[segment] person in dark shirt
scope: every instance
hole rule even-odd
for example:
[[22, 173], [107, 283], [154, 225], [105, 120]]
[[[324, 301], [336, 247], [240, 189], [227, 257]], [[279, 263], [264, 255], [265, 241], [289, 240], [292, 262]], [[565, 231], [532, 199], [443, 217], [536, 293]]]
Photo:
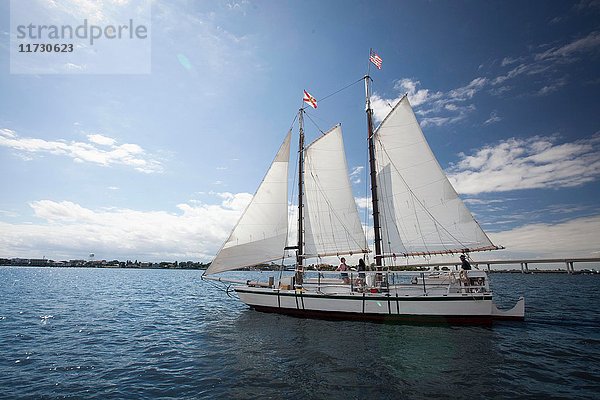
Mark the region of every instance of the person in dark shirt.
[[361, 258], [357, 267], [358, 272], [358, 277], [356, 280], [356, 285], [361, 287], [365, 285], [366, 281], [366, 276], [365, 272], [367, 268], [365, 263], [363, 259]]
[[360, 260], [359, 258], [359, 262], [357, 270], [359, 271], [359, 278], [365, 278], [365, 274], [364, 271], [366, 271], [366, 265], [364, 261], [365, 260], [361, 258]]
[[461, 269], [464, 270], [471, 270], [471, 266], [469, 262], [464, 254], [463, 253], [460, 257], [461, 263]]

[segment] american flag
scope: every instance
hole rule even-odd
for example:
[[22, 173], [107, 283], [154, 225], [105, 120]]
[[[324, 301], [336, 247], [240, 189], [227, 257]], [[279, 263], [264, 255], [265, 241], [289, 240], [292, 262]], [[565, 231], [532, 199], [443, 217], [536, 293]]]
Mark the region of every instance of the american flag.
[[305, 90], [304, 91], [304, 96], [303, 101], [308, 104], [315, 109], [317, 108], [317, 100]]
[[382, 58], [378, 55], [372, 50], [371, 49], [370, 56], [370, 61], [379, 69], [381, 69], [382, 63]]

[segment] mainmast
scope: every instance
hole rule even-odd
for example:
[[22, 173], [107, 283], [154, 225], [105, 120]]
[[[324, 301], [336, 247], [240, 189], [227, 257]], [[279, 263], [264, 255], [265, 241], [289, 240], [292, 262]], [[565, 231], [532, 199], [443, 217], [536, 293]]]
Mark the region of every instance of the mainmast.
[[298, 234], [295, 281], [297, 285], [302, 285], [303, 281], [303, 261], [304, 245], [303, 212], [303, 201], [304, 179], [304, 141], [303, 118], [304, 111], [302, 107], [299, 111], [299, 148], [298, 169], [299, 173], [298, 184]]
[[377, 186], [376, 173], [375, 146], [373, 134], [373, 110], [371, 109], [370, 94], [370, 87], [369, 83], [371, 79], [369, 75], [364, 76], [365, 83], [366, 101], [366, 109], [368, 128], [369, 165], [370, 169], [371, 192], [374, 230], [375, 258], [375, 266], [382, 266], [382, 250], [381, 227], [379, 217], [379, 210]]

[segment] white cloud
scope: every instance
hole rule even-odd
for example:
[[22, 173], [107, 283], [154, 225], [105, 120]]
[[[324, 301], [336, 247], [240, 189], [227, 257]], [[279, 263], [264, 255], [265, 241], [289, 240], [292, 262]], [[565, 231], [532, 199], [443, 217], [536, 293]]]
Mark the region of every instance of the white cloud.
[[474, 79], [466, 86], [451, 90], [448, 94], [450, 98], [457, 100], [463, 101], [471, 98], [480, 90], [485, 86], [488, 81], [487, 78], [479, 77]]
[[248, 6], [249, 8], [250, 2], [247, 0], [243, 0], [238, 2], [234, 1], [228, 3], [227, 6], [229, 10], [239, 12], [243, 14], [244, 15], [246, 15], [246, 10]]
[[352, 168], [352, 170], [349, 175], [351, 183], [354, 184], [358, 184], [361, 182], [361, 178], [364, 168], [363, 166], [357, 166]]
[[401, 91], [402, 94], [407, 93], [410, 102], [413, 107], [416, 107], [424, 103], [433, 99], [436, 99], [442, 96], [441, 92], [430, 93], [429, 89], [416, 89], [420, 85], [420, 81], [415, 81], [410, 79], [404, 78], [397, 81], [394, 86], [394, 89]]
[[579, 186], [600, 179], [600, 132], [591, 137], [568, 143], [557, 144], [558, 136], [544, 137], [538, 136], [526, 139], [513, 138], [476, 150], [473, 155], [460, 154], [462, 160], [448, 169], [449, 178], [458, 192], [464, 194], [475, 194], [489, 192], [500, 192], [523, 189], [570, 187]]
[[102, 145], [111, 146], [115, 144], [116, 140], [112, 138], [107, 137], [103, 135], [97, 134], [87, 135], [89, 141], [98, 144]]
[[420, 123], [421, 127], [434, 126], [441, 126], [455, 123], [463, 120], [467, 117], [467, 113], [474, 110], [474, 105], [466, 108], [460, 108], [459, 114], [457, 115], [445, 117], [431, 117], [423, 118]]
[[[573, 62], [582, 56], [597, 51], [600, 46], [600, 31], [594, 31], [583, 37], [559, 46], [555, 45], [549, 48], [547, 45], [539, 46], [548, 48], [545, 51], [531, 54], [527, 56], [517, 57], [506, 57], [502, 60], [501, 65], [503, 67], [519, 63], [507, 72], [489, 80], [492, 86], [497, 86], [523, 75], [534, 76], [542, 77], [539, 80], [548, 82], [539, 89], [529, 94], [536, 95], [545, 95], [556, 91], [567, 84], [566, 77], [555, 77], [560, 71], [561, 64]], [[493, 89], [489, 92], [496, 95], [502, 94], [510, 88], [505, 85], [498, 89]]]
[[70, 157], [76, 162], [87, 162], [103, 166], [122, 165], [133, 167], [135, 170], [146, 173], [159, 173], [163, 171], [162, 164], [144, 151], [138, 144], [126, 143], [118, 146], [116, 140], [100, 134], [87, 135], [89, 142], [81, 142], [58, 140], [48, 140], [33, 138], [26, 138], [18, 136], [15, 131], [0, 128], [0, 145], [12, 149], [25, 160], [30, 160], [33, 154], [49, 154]]
[[[128, 209], [90, 209], [69, 201], [39, 200], [30, 204], [35, 216], [44, 221], [32, 223], [12, 223], [0, 222], [0, 253], [7, 257], [45, 257], [58, 260], [62, 259], [83, 258], [92, 251], [99, 258], [136, 259], [150, 261], [175, 260], [196, 260], [209, 261], [217, 251], [252, 196], [247, 193], [212, 193], [221, 199], [221, 204], [187, 203], [176, 205], [179, 212], [139, 211]], [[505, 246], [508, 250], [496, 253], [503, 258], [521, 256], [530, 257], [589, 256], [600, 250], [600, 239], [596, 233], [600, 230], [600, 216], [592, 216], [553, 224], [545, 223], [530, 224], [509, 230], [489, 234], [494, 242]], [[357, 198], [356, 203], [361, 209], [370, 208], [370, 198]]]
[[482, 205], [488, 205], [492, 204], [503, 203], [507, 201], [507, 199], [485, 199], [469, 198], [465, 198], [467, 199], [463, 199], [463, 202], [467, 204]]
[[393, 107], [403, 96], [393, 99], [385, 99], [381, 97], [377, 94], [373, 94], [371, 97], [371, 106], [373, 110], [373, 115], [376, 122], [381, 122], [387, 115], [391, 111]]
[[513, 64], [522, 60], [522, 58], [518, 58], [506, 57], [502, 59], [501, 65], [502, 67]]
[[252, 194], [246, 193], [241, 193], [233, 194], [229, 192], [223, 192], [221, 193], [217, 193], [217, 196], [221, 197], [224, 201], [220, 204], [226, 209], [228, 209], [243, 212], [253, 198]]
[[72, 63], [65, 63], [63, 66], [64, 69], [68, 71], [83, 71], [86, 69], [86, 65], [82, 64], [80, 65]]
[[549, 24], [557, 24], [563, 20], [563, 17], [558, 16], [553, 18], [549, 21]]
[[531, 65], [523, 63], [522, 63], [510, 70], [507, 74], [499, 76], [495, 78], [491, 81], [492, 85], [495, 85], [500, 84], [506, 81], [507, 80], [514, 78], [528, 71], [531, 67]]
[[513, 88], [510, 86], [501, 86], [499, 87], [495, 87], [489, 90], [489, 93], [496, 96], [500, 96], [507, 92], [508, 92]]
[[0, 254], [7, 257], [43, 257], [58, 259], [81, 258], [93, 251], [99, 258], [139, 259], [148, 261], [201, 259], [208, 262], [213, 257], [233, 227], [252, 196], [246, 193], [218, 193], [222, 204], [180, 204], [176, 206], [179, 212], [170, 213], [162, 211], [140, 211], [129, 209], [90, 209], [73, 202], [45, 200], [34, 201], [30, 205], [36, 218], [43, 222], [25, 223], [12, 223], [0, 222]]
[[9, 139], [16, 138], [17, 136], [15, 131], [8, 129], [4, 129], [0, 128], [0, 137], [3, 137]]
[[[530, 223], [526, 218], [518, 220], [526, 224], [508, 230], [488, 233], [493, 243], [504, 246], [507, 250], [491, 253], [484, 253], [477, 259], [506, 259], [526, 257], [539, 258], [568, 257], [596, 257], [600, 249], [600, 236], [596, 234], [600, 229], [600, 214], [552, 223]], [[487, 200], [475, 199], [468, 199], [467, 203], [491, 206], [515, 199], [491, 199]], [[371, 198], [355, 198], [358, 207], [364, 210], [366, 208], [370, 210], [371, 204]], [[546, 212], [568, 213], [575, 210], [562, 205], [553, 210], [551, 206]], [[372, 228], [368, 228], [366, 232], [372, 242]], [[440, 257], [438, 261], [448, 261], [447, 258]], [[515, 224], [512, 220], [508, 223]]]
[[576, 9], [580, 11], [584, 11], [587, 9], [600, 9], [600, 0], [581, 0], [575, 7]]
[[416, 109], [416, 113], [422, 116], [428, 116], [420, 121], [422, 126], [440, 126], [455, 123], [464, 120], [470, 112], [476, 110], [473, 104], [464, 105], [464, 102], [472, 98], [489, 83], [487, 78], [477, 77], [465, 86], [453, 89], [446, 93], [438, 91], [432, 92], [428, 89], [419, 89], [420, 81], [406, 78], [397, 80], [394, 87], [397, 90], [402, 91], [401, 95], [393, 99], [389, 99], [383, 98], [377, 94], [373, 94], [371, 98], [371, 103], [374, 113], [375, 120], [379, 122], [383, 120], [396, 103], [397, 104], [406, 93], [411, 104]]
[[590, 33], [585, 37], [559, 47], [554, 47], [544, 52], [535, 55], [535, 60], [558, 59], [563, 59], [568, 58], [578, 53], [586, 52], [594, 49], [600, 46], [600, 32], [596, 31]]
[[563, 77], [564, 78], [557, 79], [555, 80], [551, 83], [545, 86], [543, 86], [539, 91], [538, 89], [537, 95], [542, 96], [556, 91], [567, 84], [567, 79]]
[[68, 201], [56, 202], [49, 200], [42, 200], [40, 201], [32, 202], [30, 205], [34, 212], [35, 216], [44, 219], [49, 222], [88, 222], [92, 223], [95, 222], [95, 214], [93, 211], [84, 208], [77, 204]]
[[498, 122], [502, 120], [502, 118], [498, 116], [497, 111], [493, 111], [490, 113], [490, 117], [484, 122], [484, 125], [487, 125]]
[[504, 246], [507, 250], [496, 253], [503, 259], [525, 257], [548, 258], [573, 257], [597, 257], [600, 250], [600, 235], [596, 234], [600, 231], [600, 215], [584, 217], [554, 224], [542, 223], [524, 225], [510, 230], [488, 234], [493, 242]]
[[379, 122], [382, 121], [389, 112], [402, 98], [406, 94], [410, 103], [413, 107], [417, 107], [429, 101], [440, 98], [443, 94], [440, 92], [430, 93], [429, 89], [417, 89], [421, 81], [403, 78], [396, 81], [394, 85], [394, 89], [400, 92], [399, 96], [393, 99], [389, 99], [383, 98], [376, 93], [371, 96], [371, 103], [375, 120]]
[[359, 197], [355, 198], [355, 200], [356, 203], [358, 208], [361, 209], [365, 209], [365, 208], [369, 210], [372, 208], [372, 201], [371, 197]]
[[4, 210], [0, 210], [0, 216], [8, 217], [11, 218], [15, 218], [19, 216], [16, 212]]

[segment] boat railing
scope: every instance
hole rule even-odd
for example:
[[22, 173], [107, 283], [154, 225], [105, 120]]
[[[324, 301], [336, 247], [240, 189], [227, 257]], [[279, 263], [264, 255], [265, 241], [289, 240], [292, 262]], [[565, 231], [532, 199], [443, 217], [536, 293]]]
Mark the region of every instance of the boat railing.
[[432, 272], [414, 271], [307, 271], [305, 279], [302, 285], [294, 285], [294, 289], [313, 289], [319, 292], [339, 289], [339, 293], [358, 292], [386, 293], [401, 292], [415, 294], [420, 292], [424, 295], [432, 294], [469, 293], [484, 293], [489, 291], [484, 279], [476, 278], [477, 280], [468, 278], [468, 273], [461, 274], [451, 271]]

